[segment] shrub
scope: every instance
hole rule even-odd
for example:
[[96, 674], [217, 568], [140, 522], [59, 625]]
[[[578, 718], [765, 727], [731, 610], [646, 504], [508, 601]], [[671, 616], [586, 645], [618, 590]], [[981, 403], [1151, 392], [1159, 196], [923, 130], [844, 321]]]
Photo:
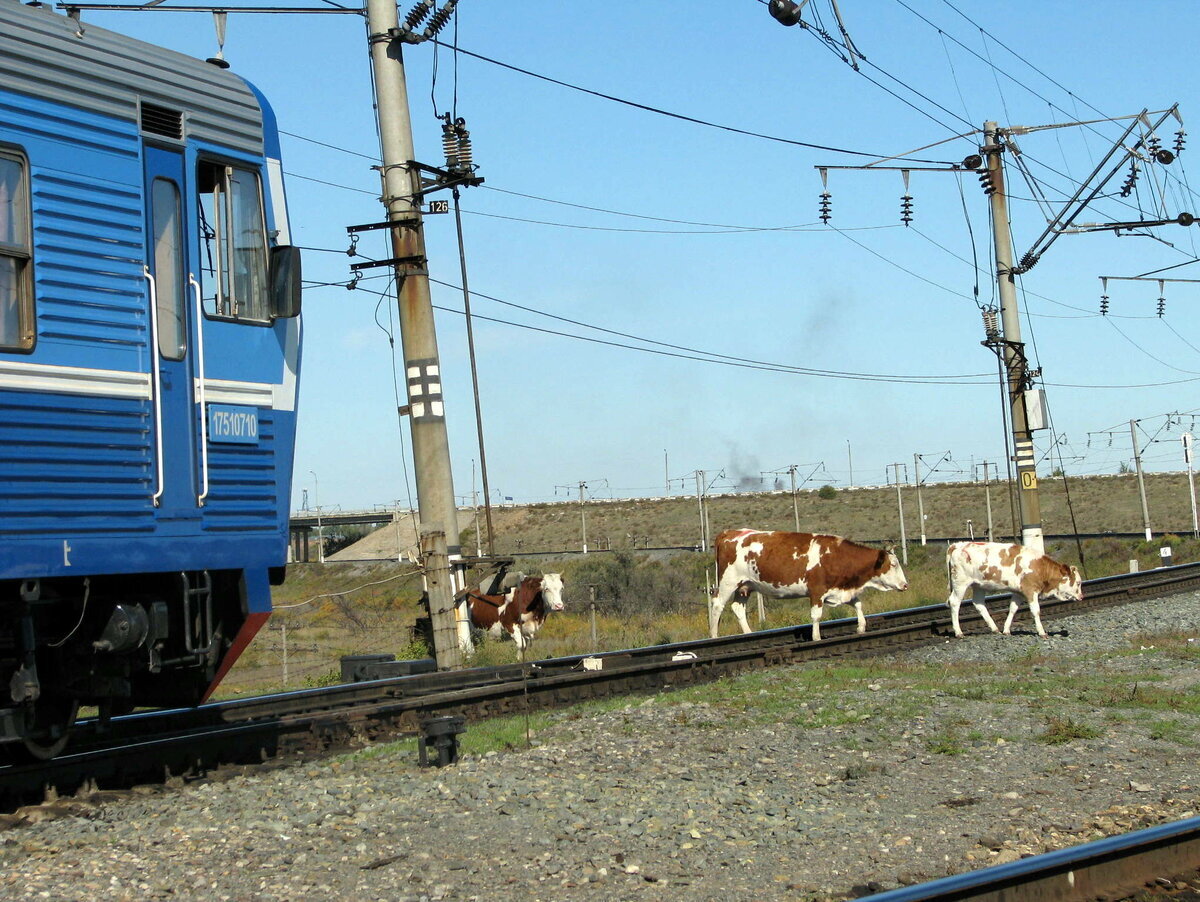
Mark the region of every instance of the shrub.
[[817, 493], [818, 497], [823, 500], [831, 500], [837, 496], [837, 490], [831, 485], [828, 484], [821, 486]]

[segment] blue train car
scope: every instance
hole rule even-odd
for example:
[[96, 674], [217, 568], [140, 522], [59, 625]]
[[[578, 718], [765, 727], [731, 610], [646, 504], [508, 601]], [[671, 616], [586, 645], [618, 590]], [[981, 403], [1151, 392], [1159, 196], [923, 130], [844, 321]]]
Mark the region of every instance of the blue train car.
[[274, 114], [257, 89], [223, 67], [148, 45], [40, 7], [0, 0], [0, 749], [48, 757], [62, 749], [80, 704], [98, 706], [103, 716], [137, 706], [190, 705], [206, 697], [269, 616], [271, 584], [283, 580], [300, 352], [300, 255], [290, 240]]

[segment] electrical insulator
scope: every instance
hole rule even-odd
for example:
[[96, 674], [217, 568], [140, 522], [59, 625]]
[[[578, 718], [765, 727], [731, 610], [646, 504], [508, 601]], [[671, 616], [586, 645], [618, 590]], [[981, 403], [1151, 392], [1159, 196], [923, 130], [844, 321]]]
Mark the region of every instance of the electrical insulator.
[[982, 308], [982, 314], [986, 336], [990, 339], [994, 338], [999, 335], [997, 313], [996, 308]]
[[1157, 135], [1158, 134], [1152, 134], [1148, 140], [1148, 149], [1151, 157], [1157, 156], [1158, 152], [1161, 148], [1161, 141]]
[[768, 0], [768, 10], [771, 16], [785, 26], [793, 26], [802, 21], [801, 12], [803, 5], [790, 0]]
[[410, 10], [405, 19], [405, 27], [410, 30], [416, 29], [427, 16], [435, 0], [423, 0], [423, 2], [417, 4]]
[[1174, 150], [1176, 156], [1179, 156], [1183, 151], [1185, 144], [1186, 132], [1181, 129], [1175, 133]]
[[912, 222], [912, 209], [913, 205], [911, 195], [902, 195], [901, 202], [901, 220], [906, 227]]
[[1160, 318], [1164, 316], [1165, 310], [1165, 297], [1159, 297], [1157, 301], [1157, 314]]
[[442, 145], [447, 169], [453, 170], [457, 167], [459, 159], [458, 148], [458, 139], [455, 127], [450, 120], [450, 113], [445, 113], [442, 118]]
[[449, 20], [453, 14], [457, 0], [449, 0], [444, 6], [435, 12], [431, 18], [428, 25], [423, 33], [424, 39], [430, 39], [434, 37], [439, 33]]
[[1100, 315], [1107, 315], [1109, 311], [1109, 295], [1101, 295], [1100, 304]]
[[1129, 173], [1121, 189], [1120, 194], [1123, 197], [1128, 197], [1132, 192], [1138, 178], [1139, 170], [1136, 161], [1131, 161]]
[[995, 187], [990, 170], [981, 170], [978, 176], [980, 183], [984, 191], [985, 195], [990, 196], [995, 193]]
[[454, 128], [457, 140], [457, 148], [458, 168], [462, 170], [471, 170], [473, 162], [472, 158], [473, 154], [470, 136], [470, 132], [465, 127], [465, 119], [461, 118], [456, 119]]
[[820, 195], [820, 205], [819, 207], [820, 213], [819, 217], [824, 224], [828, 224], [831, 217], [831, 196], [830, 192], [826, 191]]

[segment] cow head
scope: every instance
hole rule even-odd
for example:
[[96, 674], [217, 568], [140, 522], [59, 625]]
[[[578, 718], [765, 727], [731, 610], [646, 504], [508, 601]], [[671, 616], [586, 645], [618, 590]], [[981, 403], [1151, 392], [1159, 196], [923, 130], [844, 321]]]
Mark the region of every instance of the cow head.
[[1057, 590], [1058, 597], [1068, 600], [1081, 600], [1083, 596], [1081, 576], [1078, 570], [1075, 566], [1069, 566]]
[[897, 556], [890, 546], [883, 552], [884, 558], [877, 578], [879, 587], [884, 590], [906, 591], [908, 587], [908, 581]]
[[565, 606], [562, 595], [564, 587], [561, 573], [546, 573], [541, 578], [541, 589], [544, 602], [549, 611], [561, 611]]

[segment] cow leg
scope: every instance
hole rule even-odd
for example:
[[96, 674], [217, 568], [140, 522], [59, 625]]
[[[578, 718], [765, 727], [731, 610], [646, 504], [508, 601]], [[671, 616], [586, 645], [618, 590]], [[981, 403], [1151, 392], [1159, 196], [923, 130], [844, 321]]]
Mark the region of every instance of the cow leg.
[[748, 634], [752, 631], [747, 619], [746, 612], [746, 604], [740, 594], [735, 594], [734, 598], [730, 603], [730, 607], [737, 619], [744, 634]]
[[[990, 614], [985, 602], [986, 596], [986, 590], [981, 586], [975, 586], [973, 589], [972, 602], [975, 607], [992, 632], [999, 632], [997, 625]], [[1015, 602], [1014, 607], [1010, 609], [1009, 620], [1011, 621], [1012, 615], [1012, 611], [1015, 610]], [[1008, 632], [1007, 625], [1004, 632]]]
[[1011, 635], [1011, 626], [1019, 606], [1018, 598], [1023, 598], [1019, 593], [1013, 592], [1010, 597], [1009, 611], [1004, 626], [1003, 633], [1007, 635]]
[[961, 629], [959, 617], [959, 610], [962, 600], [960, 593], [952, 590], [947, 602], [950, 609], [953, 632], [956, 637], [963, 637], [964, 635]]
[[1033, 592], [1028, 599], [1028, 603], [1038, 634], [1042, 638], [1049, 638], [1041, 622], [1040, 613], [1040, 604], [1038, 592]]
[[861, 600], [856, 597], [853, 602], [858, 622], [857, 633], [861, 634], [865, 633], [867, 628]]
[[[732, 578], [728, 579], [723, 575], [714, 594], [709, 600], [709, 622], [711, 638], [717, 638], [719, 634], [719, 621], [724, 608], [739, 587], [736, 581]], [[726, 573], [731, 575], [732, 568], [727, 568]]]
[[812, 626], [812, 641], [821, 641], [820, 628], [820, 621], [822, 617], [824, 605], [820, 600], [812, 603], [810, 610], [810, 618]]
[[727, 599], [723, 597], [719, 589], [718, 592], [710, 597], [708, 607], [710, 634], [710, 638], [717, 638], [719, 634], [719, 620], [725, 606]]

